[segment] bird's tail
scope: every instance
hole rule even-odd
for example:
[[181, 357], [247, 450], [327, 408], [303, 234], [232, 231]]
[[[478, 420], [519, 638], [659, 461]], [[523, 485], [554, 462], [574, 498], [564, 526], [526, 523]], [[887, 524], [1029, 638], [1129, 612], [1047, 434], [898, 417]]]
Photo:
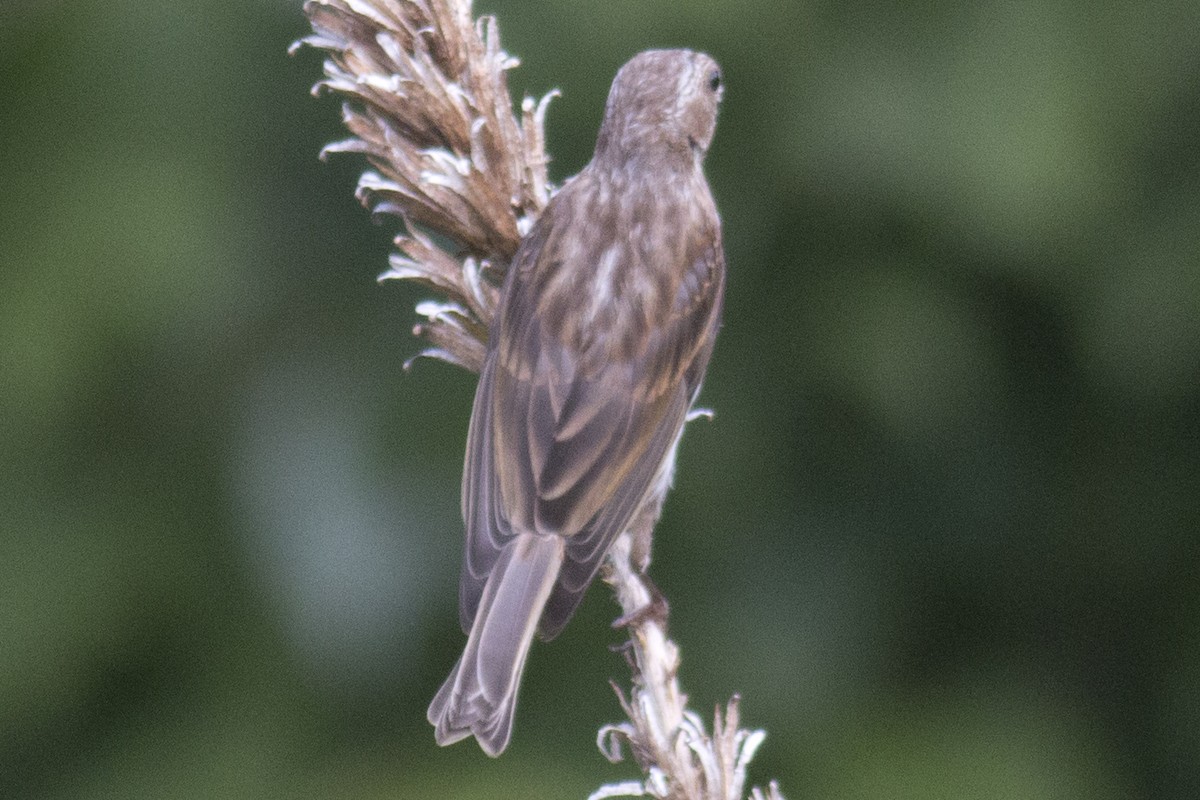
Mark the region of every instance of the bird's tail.
[[540, 617], [564, 561], [565, 538], [525, 533], [518, 535], [500, 554], [487, 579], [464, 652], [428, 708], [427, 719], [435, 726], [438, 745], [448, 745], [473, 734], [486, 754], [496, 757], [504, 750], [510, 740], [517, 694], [525, 660]]

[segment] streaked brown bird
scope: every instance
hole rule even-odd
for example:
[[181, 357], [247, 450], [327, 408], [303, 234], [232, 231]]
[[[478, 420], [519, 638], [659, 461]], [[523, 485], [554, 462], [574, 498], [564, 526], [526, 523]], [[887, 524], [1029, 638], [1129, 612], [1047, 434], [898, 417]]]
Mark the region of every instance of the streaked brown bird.
[[655, 50], [638, 54], [619, 71], [613, 83], [592, 161], [558, 192], [522, 242], [506, 278], [475, 397], [461, 489], [466, 538], [460, 586], [460, 623], [469, 637], [463, 654], [427, 711], [441, 746], [474, 735], [485, 752], [497, 757], [509, 743], [520, 678], [534, 633], [551, 640], [568, 622], [616, 536], [633, 529], [643, 570], [648, 560], [649, 534], [672, 476], [675, 450], [688, 412], [699, 391], [718, 327], [724, 288], [724, 263], [719, 216], [700, 165], [713, 137], [723, 87], [720, 69], [710, 56], [686, 50]]

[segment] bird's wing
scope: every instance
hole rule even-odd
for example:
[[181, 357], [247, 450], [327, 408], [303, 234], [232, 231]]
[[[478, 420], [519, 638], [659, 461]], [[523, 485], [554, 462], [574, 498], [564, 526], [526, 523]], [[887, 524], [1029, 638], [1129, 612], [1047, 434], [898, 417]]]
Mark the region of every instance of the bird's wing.
[[[689, 259], [669, 310], [644, 329], [645, 342], [630, 358], [615, 358], [598, 346], [592, 350], [564, 340], [553, 316], [543, 313], [539, 264], [514, 277], [481, 375], [469, 435], [462, 497], [467, 540], [460, 594], [460, 615], [464, 630], [469, 629], [488, 573], [505, 544], [518, 532], [566, 536], [566, 560], [538, 628], [545, 639], [556, 635], [569, 619], [613, 539], [629, 524], [678, 436], [708, 360], [722, 296], [723, 261], [716, 236]], [[525, 257], [536, 261], [556, 249], [551, 241]], [[628, 332], [592, 330], [596, 339]]]

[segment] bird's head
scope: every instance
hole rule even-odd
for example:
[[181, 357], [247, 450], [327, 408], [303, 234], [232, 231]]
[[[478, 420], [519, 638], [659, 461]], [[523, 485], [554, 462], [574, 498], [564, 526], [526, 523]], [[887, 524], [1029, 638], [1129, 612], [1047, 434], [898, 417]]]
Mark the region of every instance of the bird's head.
[[620, 69], [612, 84], [596, 148], [596, 158], [624, 160], [642, 157], [660, 158], [670, 156], [689, 155], [696, 161], [702, 159], [714, 136], [718, 108], [724, 89], [722, 73], [716, 61], [706, 54], [683, 49], [645, 51], [635, 56]]

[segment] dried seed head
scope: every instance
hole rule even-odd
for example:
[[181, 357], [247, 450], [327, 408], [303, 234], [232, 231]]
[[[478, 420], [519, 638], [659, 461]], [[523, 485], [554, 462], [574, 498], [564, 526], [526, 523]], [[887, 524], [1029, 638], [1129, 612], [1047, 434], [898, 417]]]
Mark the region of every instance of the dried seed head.
[[[415, 329], [434, 345], [421, 353], [478, 371], [496, 299], [493, 282], [503, 274], [520, 241], [549, 199], [543, 125], [550, 94], [536, 102], [526, 97], [519, 118], [514, 115], [505, 75], [518, 62], [500, 49], [498, 25], [490, 16], [473, 21], [468, 0], [308, 0], [304, 7], [315, 33], [299, 42], [326, 51], [325, 77], [313, 91], [330, 90], [344, 97], [343, 118], [353, 137], [327, 146], [321, 153], [363, 153], [372, 167], [360, 180], [356, 196], [373, 213], [400, 216], [406, 230], [394, 240], [400, 252], [382, 278], [415, 280], [439, 292], [446, 301], [417, 307], [428, 319]], [[448, 250], [435, 245], [425, 231], [444, 237]]]

